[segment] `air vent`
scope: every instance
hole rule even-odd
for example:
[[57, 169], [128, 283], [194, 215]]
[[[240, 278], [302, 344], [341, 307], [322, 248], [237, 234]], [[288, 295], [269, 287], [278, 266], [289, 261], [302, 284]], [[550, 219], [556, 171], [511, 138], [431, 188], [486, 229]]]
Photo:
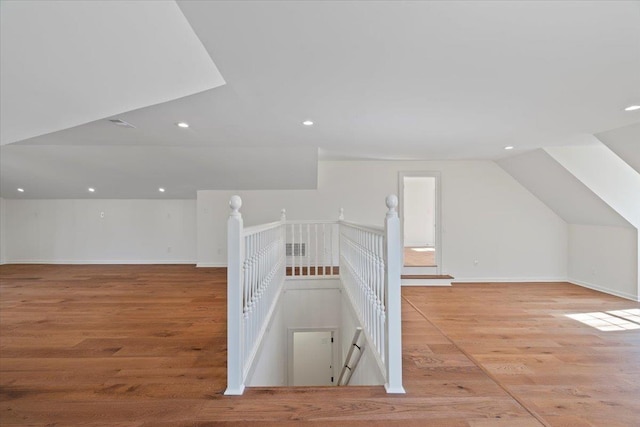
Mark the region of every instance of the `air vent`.
[[286, 256], [303, 257], [307, 256], [306, 255], [306, 243], [287, 243], [286, 246]]
[[127, 122], [120, 119], [109, 119], [109, 121], [118, 126], [133, 128], [137, 128], [133, 125]]

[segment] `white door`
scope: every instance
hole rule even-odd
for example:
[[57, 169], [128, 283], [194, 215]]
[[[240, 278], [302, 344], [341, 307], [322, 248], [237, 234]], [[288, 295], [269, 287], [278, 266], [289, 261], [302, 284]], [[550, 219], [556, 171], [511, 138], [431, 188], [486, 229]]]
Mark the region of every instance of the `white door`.
[[290, 384], [294, 386], [318, 386], [333, 385], [332, 338], [332, 331], [321, 331], [305, 332], [293, 332], [293, 366], [292, 371], [293, 377]]

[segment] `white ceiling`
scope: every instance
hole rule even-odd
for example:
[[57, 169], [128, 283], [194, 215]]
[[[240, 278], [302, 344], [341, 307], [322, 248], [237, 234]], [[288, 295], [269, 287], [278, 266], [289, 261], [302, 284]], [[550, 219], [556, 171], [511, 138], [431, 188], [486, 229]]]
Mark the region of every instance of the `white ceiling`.
[[1, 122], [0, 143], [6, 144], [83, 124], [115, 114], [179, 98], [219, 86], [226, 83], [175, 2], [116, 1], [33, 1], [4, 1], [0, 3], [0, 46]]
[[[640, 112], [623, 112], [625, 106], [640, 102], [640, 1], [544, 2], [227, 2], [179, 1], [179, 8], [228, 84], [144, 108], [107, 113], [97, 121], [14, 143], [2, 149], [2, 197], [31, 197], [16, 193], [14, 186], [39, 187], [43, 178], [33, 172], [41, 165], [72, 157], [70, 164], [52, 169], [66, 177], [57, 179], [83, 188], [91, 184], [82, 164], [90, 155], [117, 163], [123, 147], [138, 146], [117, 169], [124, 175], [154, 176], [153, 150], [170, 147], [178, 153], [188, 149], [259, 148], [276, 155], [292, 151], [292, 147], [318, 150], [323, 159], [499, 159], [505, 157], [504, 145], [516, 145], [515, 154], [541, 147], [579, 143], [582, 137], [640, 122]], [[195, 162], [188, 156], [169, 158], [176, 175], [191, 174], [193, 187], [184, 190], [179, 197], [195, 197], [195, 190], [211, 188], [210, 172], [222, 164], [236, 164], [233, 151], [218, 150], [215, 163]], [[242, 169], [259, 171], [243, 182], [246, 187], [264, 188], [265, 178], [276, 173], [281, 166], [257, 159], [255, 165], [248, 158]], [[316, 185], [308, 175], [316, 170], [307, 169], [269, 182], [270, 188], [291, 188], [291, 180]], [[108, 197], [156, 197], [146, 187], [124, 189], [114, 183]], [[140, 75], [121, 61], [104, 64], [112, 72], [124, 77]], [[82, 20], [81, 12], [95, 2], [69, 2], [68, 20]], [[46, 59], [61, 69], [74, 69], [77, 55]], [[216, 188], [237, 189], [239, 184], [236, 175], [222, 175]], [[119, 128], [106, 121], [105, 117], [117, 117], [136, 125], [136, 129]], [[67, 114], [67, 102], [58, 100], [59, 108], [48, 109], [52, 116]], [[60, 187], [56, 197], [86, 197]], [[21, 38], [2, 39], [5, 45], [22, 46]], [[183, 119], [192, 125], [186, 132], [173, 125]], [[42, 64], [35, 70], [25, 68], [24, 73], [47, 73]], [[169, 87], [155, 94], [171, 100]], [[118, 28], [116, 15], [103, 27]], [[315, 120], [313, 128], [300, 125], [305, 118]], [[153, 50], [154, 43], [143, 37], [138, 41]], [[72, 92], [96, 89], [90, 86], [70, 88]], [[150, 70], [163, 68], [152, 61], [146, 63]], [[175, 87], [187, 87], [187, 82], [176, 80]], [[172, 32], [164, 29], [164, 38], [172, 38]], [[6, 166], [24, 161], [20, 168]], [[34, 99], [49, 98], [39, 92]]]

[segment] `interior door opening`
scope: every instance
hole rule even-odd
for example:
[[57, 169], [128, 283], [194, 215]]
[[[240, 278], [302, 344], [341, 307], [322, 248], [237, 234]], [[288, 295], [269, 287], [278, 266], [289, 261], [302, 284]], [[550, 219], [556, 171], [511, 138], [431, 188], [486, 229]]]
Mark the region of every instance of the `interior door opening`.
[[314, 331], [291, 331], [290, 338], [291, 343], [290, 347], [289, 368], [289, 386], [328, 386], [335, 385], [334, 365], [334, 331], [328, 330]]
[[434, 172], [401, 173], [401, 207], [403, 230], [403, 264], [405, 269], [422, 269], [424, 273], [439, 273], [441, 262], [441, 255], [439, 247], [439, 174]]

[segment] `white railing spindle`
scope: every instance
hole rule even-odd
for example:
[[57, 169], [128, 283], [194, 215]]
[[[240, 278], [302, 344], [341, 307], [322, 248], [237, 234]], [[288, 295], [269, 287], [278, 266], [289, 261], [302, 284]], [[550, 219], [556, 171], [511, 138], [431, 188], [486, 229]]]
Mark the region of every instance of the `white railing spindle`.
[[230, 202], [231, 212], [228, 222], [228, 256], [227, 279], [228, 320], [227, 341], [228, 348], [227, 387], [225, 395], [238, 395], [243, 393], [245, 380], [255, 357], [261, 340], [264, 335], [284, 282], [286, 265], [285, 243], [285, 214], [283, 210], [280, 221], [244, 229], [242, 217], [239, 211], [242, 204], [240, 197], [233, 196]]
[[[362, 327], [372, 353], [385, 377], [385, 387], [388, 393], [404, 393], [402, 381], [401, 302], [400, 288], [401, 254], [400, 226], [397, 212], [398, 198], [392, 195], [385, 200], [388, 208], [384, 227], [369, 227], [344, 221], [344, 211], [340, 208], [339, 221], [287, 221], [284, 208], [278, 222], [245, 228], [239, 209], [242, 204], [240, 197], [234, 195], [230, 201], [231, 211], [228, 222], [228, 270], [227, 274], [228, 322], [228, 385], [225, 394], [243, 394], [245, 382], [282, 290], [288, 267], [291, 278], [339, 278]], [[288, 244], [291, 249], [290, 257], [285, 253]]]
[[[402, 381], [401, 302], [400, 292], [401, 254], [400, 226], [397, 211], [397, 196], [387, 196], [386, 202], [388, 209], [384, 228], [368, 227], [339, 220], [340, 246], [340, 259], [339, 272], [347, 294], [351, 300], [368, 339], [375, 350], [374, 354], [380, 367], [385, 373], [385, 387], [388, 393], [404, 393]], [[339, 217], [343, 218], [342, 209]]]

